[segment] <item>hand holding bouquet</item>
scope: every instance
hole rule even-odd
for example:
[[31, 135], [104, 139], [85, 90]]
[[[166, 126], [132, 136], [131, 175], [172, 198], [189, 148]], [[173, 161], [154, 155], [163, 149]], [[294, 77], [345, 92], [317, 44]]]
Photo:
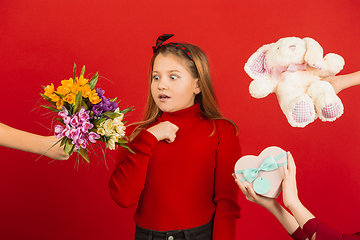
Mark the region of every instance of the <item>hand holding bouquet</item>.
[[85, 66], [83, 67], [79, 77], [76, 76], [76, 64], [74, 64], [74, 78], [60, 81], [62, 85], [57, 87], [56, 92], [53, 84], [44, 87], [44, 93], [40, 95], [51, 104], [42, 106], [57, 113], [60, 118], [56, 118], [61, 124], [54, 127], [56, 137], [60, 139], [61, 144], [64, 148], [65, 153], [71, 155], [75, 149], [89, 163], [88, 148], [92, 143], [96, 143], [97, 140], [103, 141], [110, 150], [114, 150], [116, 144], [131, 151], [126, 144], [128, 141], [125, 135], [124, 116], [127, 112], [132, 111], [132, 107], [123, 110], [119, 110], [117, 98], [111, 99], [104, 96], [105, 91], [100, 88], [95, 88], [98, 80], [98, 72], [89, 80], [84, 77], [85, 70]]

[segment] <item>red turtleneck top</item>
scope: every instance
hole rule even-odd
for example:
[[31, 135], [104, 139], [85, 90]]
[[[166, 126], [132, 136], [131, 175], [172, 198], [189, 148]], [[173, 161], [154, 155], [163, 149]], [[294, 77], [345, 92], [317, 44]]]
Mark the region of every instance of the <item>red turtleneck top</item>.
[[203, 225], [214, 219], [213, 240], [225, 239], [230, 240], [235, 238], [236, 218], [240, 218], [240, 208], [237, 201], [239, 187], [234, 183], [232, 175], [236, 161], [241, 157], [239, 143], [235, 127], [227, 120], [211, 120], [203, 118], [200, 112], [199, 103], [187, 108], [176, 112], [168, 113], [164, 112], [154, 125], [164, 121], [169, 121], [179, 127], [175, 141], [171, 143], [159, 141], [148, 131], [142, 130], [134, 140], [128, 146], [136, 153], [133, 154], [122, 148], [118, 150], [117, 164], [109, 182], [110, 193], [115, 202], [122, 207], [129, 207], [138, 203], [137, 209], [134, 215], [134, 219], [137, 225], [143, 228], [162, 231], [189, 229]]

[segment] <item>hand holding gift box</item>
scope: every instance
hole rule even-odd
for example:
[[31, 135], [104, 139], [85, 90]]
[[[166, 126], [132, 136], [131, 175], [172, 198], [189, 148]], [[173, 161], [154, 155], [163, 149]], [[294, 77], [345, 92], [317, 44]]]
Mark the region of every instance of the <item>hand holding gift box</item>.
[[240, 158], [235, 165], [235, 172], [236, 176], [245, 186], [249, 186], [253, 188], [256, 193], [268, 197], [273, 198], [277, 198], [281, 190], [281, 184], [284, 177], [282, 166], [284, 164], [286, 164], [287, 158], [286, 159], [287, 154], [284, 150], [278, 147], [273, 146], [265, 149], [261, 152], [259, 156], [247, 155]]

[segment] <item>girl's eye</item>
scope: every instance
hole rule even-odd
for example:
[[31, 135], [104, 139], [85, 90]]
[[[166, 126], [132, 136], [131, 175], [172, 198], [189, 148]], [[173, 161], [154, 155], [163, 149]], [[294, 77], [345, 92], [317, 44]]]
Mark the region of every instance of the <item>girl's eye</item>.
[[159, 76], [155, 75], [152, 77], [154, 81], [155, 81], [159, 80]]
[[179, 77], [175, 75], [171, 75], [170, 78], [173, 80], [175, 80]]

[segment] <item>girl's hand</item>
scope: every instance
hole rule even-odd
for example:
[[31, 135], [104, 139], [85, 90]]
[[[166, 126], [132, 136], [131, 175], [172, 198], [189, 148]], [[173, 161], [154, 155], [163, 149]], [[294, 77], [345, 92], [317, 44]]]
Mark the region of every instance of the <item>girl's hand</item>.
[[335, 91], [336, 95], [337, 94], [342, 90], [343, 90], [343, 86], [341, 84], [341, 75], [339, 76], [332, 76], [326, 77], [322, 79], [321, 80], [329, 82], [333, 87]]
[[292, 204], [295, 204], [299, 202], [297, 187], [296, 180], [296, 167], [292, 156], [289, 151], [287, 157], [287, 166], [285, 163], [283, 166], [284, 175], [284, 179], [282, 184], [283, 192], [283, 201], [285, 206], [290, 209]]
[[170, 143], [174, 142], [176, 137], [176, 132], [177, 132], [179, 128], [175, 125], [168, 121], [166, 121], [158, 124], [147, 129], [147, 131], [153, 134], [158, 140], [159, 141], [164, 140]]
[[[43, 150], [38, 154], [42, 154], [45, 153], [44, 155], [50, 158], [57, 160], [67, 160], [69, 157], [69, 155], [64, 152], [64, 148], [62, 147], [60, 147], [60, 142], [58, 142], [60, 140], [53, 136], [42, 136], [44, 144], [43, 146]], [[58, 143], [54, 146], [53, 146], [57, 141]]]
[[232, 174], [235, 179], [235, 181], [238, 185], [240, 189], [245, 196], [248, 201], [256, 203], [264, 207], [269, 210], [275, 205], [275, 199], [266, 197], [256, 194], [254, 190], [250, 187], [243, 185], [239, 179], [238, 180], [236, 176], [234, 173]]

